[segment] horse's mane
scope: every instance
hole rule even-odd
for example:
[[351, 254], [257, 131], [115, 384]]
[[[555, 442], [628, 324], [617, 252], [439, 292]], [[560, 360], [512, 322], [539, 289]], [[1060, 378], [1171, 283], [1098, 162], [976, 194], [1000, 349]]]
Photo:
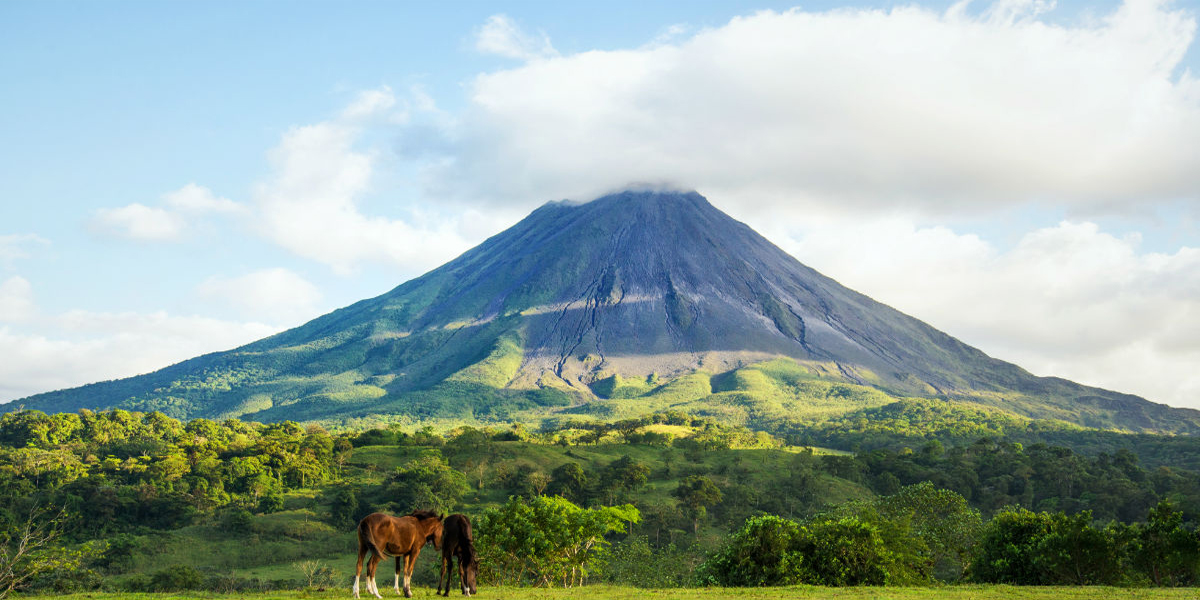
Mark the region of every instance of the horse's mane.
[[429, 510], [415, 510], [409, 515], [420, 520], [432, 518], [439, 518], [439, 514], [433, 511]]

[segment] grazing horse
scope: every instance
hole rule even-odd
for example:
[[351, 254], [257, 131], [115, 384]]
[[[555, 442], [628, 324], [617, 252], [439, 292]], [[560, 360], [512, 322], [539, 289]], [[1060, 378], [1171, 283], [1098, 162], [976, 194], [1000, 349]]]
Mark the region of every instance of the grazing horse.
[[359, 587], [364, 557], [369, 549], [372, 555], [367, 566], [367, 590], [378, 598], [382, 598], [376, 583], [376, 567], [385, 556], [394, 556], [396, 560], [395, 590], [400, 594], [401, 557], [404, 557], [404, 576], [403, 593], [406, 598], [411, 598], [410, 582], [415, 563], [423, 546], [431, 541], [440, 550], [442, 534], [442, 516], [430, 511], [416, 511], [407, 516], [395, 517], [381, 513], [372, 513], [360, 521], [357, 528], [359, 545], [353, 596], [359, 599]]
[[442, 593], [443, 581], [445, 582], [445, 596], [449, 595], [453, 575], [453, 571], [448, 572], [448, 568], [453, 566], [453, 559], [457, 557], [461, 591], [469, 597], [476, 592], [476, 578], [479, 564], [474, 546], [470, 520], [463, 514], [452, 514], [443, 520], [442, 556], [441, 575], [439, 579], [438, 593]]

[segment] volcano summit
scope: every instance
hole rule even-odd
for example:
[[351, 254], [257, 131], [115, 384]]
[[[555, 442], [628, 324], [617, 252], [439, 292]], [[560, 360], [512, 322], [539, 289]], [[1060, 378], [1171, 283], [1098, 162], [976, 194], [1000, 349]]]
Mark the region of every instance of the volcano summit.
[[844, 286], [804, 265], [696, 193], [627, 191], [585, 203], [551, 202], [456, 259], [381, 296], [356, 303], [288, 331], [233, 350], [195, 358], [146, 375], [34, 396], [11, 404], [49, 411], [112, 407], [162, 411], [174, 417], [329, 420], [381, 414], [401, 415], [413, 419], [503, 420], [545, 418], [562, 415], [614, 418], [666, 409], [736, 418], [754, 427], [757, 416], [769, 413], [837, 414], [915, 396], [985, 404], [1018, 415], [1135, 431], [1200, 432], [1200, 412], [1166, 407], [1132, 396], [1032, 375]]

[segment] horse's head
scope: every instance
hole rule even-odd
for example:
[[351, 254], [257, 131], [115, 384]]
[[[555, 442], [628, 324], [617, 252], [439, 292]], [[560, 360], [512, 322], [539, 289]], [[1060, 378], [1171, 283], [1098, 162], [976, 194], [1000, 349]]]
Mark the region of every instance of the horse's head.
[[443, 524], [444, 514], [436, 513], [432, 511], [423, 511], [415, 511], [410, 515], [417, 518], [425, 534], [426, 544], [433, 544], [436, 549], [441, 550], [443, 541]]
[[443, 545], [444, 530], [443, 523], [443, 516], [439, 515], [437, 518], [435, 523], [432, 528], [430, 537], [427, 538], [427, 542], [432, 542], [436, 550], [441, 550]]

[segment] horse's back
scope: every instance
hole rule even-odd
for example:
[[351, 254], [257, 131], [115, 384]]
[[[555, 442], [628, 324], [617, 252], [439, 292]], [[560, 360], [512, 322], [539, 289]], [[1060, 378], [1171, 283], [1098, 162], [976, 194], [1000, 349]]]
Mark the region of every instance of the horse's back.
[[447, 555], [454, 553], [468, 552], [473, 549], [473, 540], [471, 524], [469, 518], [462, 514], [453, 514], [446, 517], [443, 522], [443, 552]]
[[443, 526], [444, 535], [449, 536], [453, 535], [467, 539], [472, 539], [471, 526], [468, 516], [461, 514], [451, 514], [444, 519]]

